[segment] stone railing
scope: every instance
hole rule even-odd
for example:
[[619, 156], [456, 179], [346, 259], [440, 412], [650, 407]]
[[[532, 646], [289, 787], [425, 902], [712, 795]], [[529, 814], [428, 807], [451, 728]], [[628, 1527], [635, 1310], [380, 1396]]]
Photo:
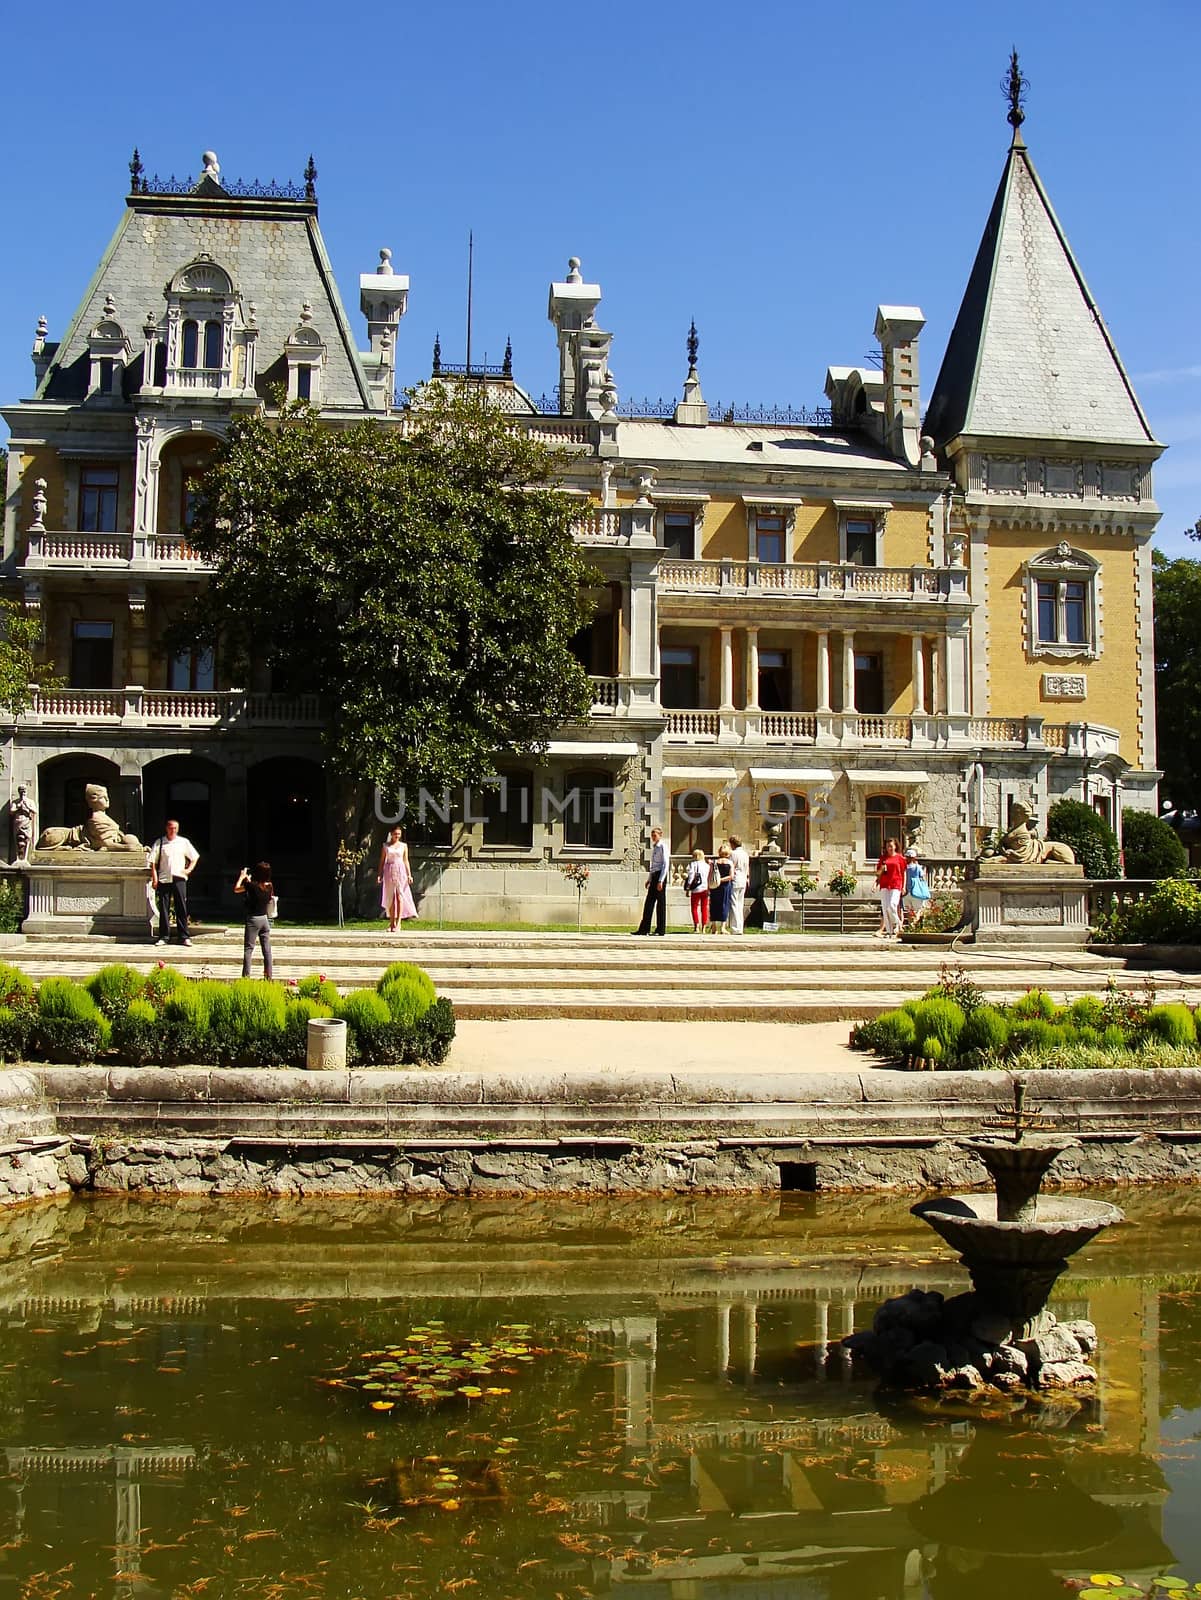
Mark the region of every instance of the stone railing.
[[715, 560], [664, 560], [659, 566], [659, 590], [664, 594], [712, 593], [739, 596], [794, 594], [811, 597], [854, 598], [918, 601], [968, 600], [966, 568], [870, 567], [849, 563], [775, 564], [722, 558]]
[[217, 368], [187, 367], [173, 367], [168, 369], [166, 374], [167, 382], [165, 387], [169, 389], [191, 390], [204, 389], [217, 389], [229, 387], [232, 380], [231, 369], [222, 367]]
[[19, 718], [22, 727], [65, 726], [69, 727], [114, 726], [194, 729], [234, 725], [260, 727], [319, 727], [323, 720], [317, 695], [287, 696], [248, 693], [240, 690], [210, 691], [150, 691], [134, 685], [111, 691], [74, 689], [50, 690], [32, 689], [29, 707]]
[[184, 534], [78, 533], [35, 529], [28, 532], [24, 570], [88, 568], [99, 566], [126, 570], [132, 572], [186, 570], [190, 573], [209, 569], [208, 564], [189, 544]]
[[1021, 718], [974, 717], [965, 714], [917, 713], [906, 715], [823, 712], [770, 712], [751, 708], [734, 710], [704, 709], [666, 709], [666, 737], [673, 742], [699, 741], [738, 745], [777, 740], [823, 747], [883, 747], [931, 750], [1018, 749], [1054, 756], [1062, 752], [1073, 757], [1087, 753], [1095, 757], [1118, 752], [1119, 740], [1116, 731], [1089, 724], [1050, 725], [1037, 716]]
[[1157, 887], [1159, 880], [1151, 879], [1099, 879], [1090, 881], [1088, 885], [1088, 908], [1090, 922], [1095, 922], [1099, 916], [1121, 907], [1147, 899]]

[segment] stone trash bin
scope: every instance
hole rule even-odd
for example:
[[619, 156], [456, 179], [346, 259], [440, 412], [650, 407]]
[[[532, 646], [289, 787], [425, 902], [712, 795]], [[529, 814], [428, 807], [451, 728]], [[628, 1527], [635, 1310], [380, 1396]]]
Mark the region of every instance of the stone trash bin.
[[322, 1070], [345, 1070], [347, 1063], [347, 1025], [345, 1021], [331, 1018], [311, 1018], [307, 1025], [306, 1069], [311, 1071]]

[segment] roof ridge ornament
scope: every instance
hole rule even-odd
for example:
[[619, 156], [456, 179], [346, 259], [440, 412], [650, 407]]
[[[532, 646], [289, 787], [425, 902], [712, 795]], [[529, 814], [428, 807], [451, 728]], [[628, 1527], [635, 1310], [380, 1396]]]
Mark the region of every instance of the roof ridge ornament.
[[1007, 119], [1014, 131], [1012, 142], [1013, 146], [1021, 146], [1025, 143], [1020, 131], [1025, 118], [1024, 105], [1029, 87], [1029, 80], [1021, 73], [1017, 49], [1012, 47], [1009, 68], [1001, 83], [1002, 90], [1009, 104]]

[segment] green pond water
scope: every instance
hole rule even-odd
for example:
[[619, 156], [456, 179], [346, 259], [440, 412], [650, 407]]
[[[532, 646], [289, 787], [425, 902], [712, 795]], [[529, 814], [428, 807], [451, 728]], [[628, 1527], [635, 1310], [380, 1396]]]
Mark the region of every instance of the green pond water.
[[1055, 1309], [1099, 1325], [1099, 1393], [1015, 1409], [994, 1403], [885, 1404], [838, 1343], [888, 1297], [915, 1284], [957, 1292], [965, 1276], [903, 1199], [805, 1196], [663, 1201], [258, 1203], [71, 1201], [0, 1217], [0, 1597], [357, 1597], [630, 1595], [650, 1600], [1061, 1597], [1065, 1582], [1108, 1572], [1145, 1586], [1158, 1574], [1201, 1580], [1201, 1189], [1110, 1194], [1131, 1220], [1090, 1245], [1060, 1282]]

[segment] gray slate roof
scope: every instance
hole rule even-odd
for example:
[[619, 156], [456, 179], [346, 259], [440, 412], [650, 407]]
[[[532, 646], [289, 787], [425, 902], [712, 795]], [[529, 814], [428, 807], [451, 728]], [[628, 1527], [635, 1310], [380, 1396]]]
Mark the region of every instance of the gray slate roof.
[[959, 434], [1006, 436], [1015, 438], [1145, 444], [1155, 442], [1111, 338], [1025, 148], [1019, 137], [1011, 148], [927, 413], [924, 428], [940, 447]]
[[365, 378], [318, 225], [315, 205], [285, 202], [239, 202], [210, 187], [183, 199], [151, 195], [129, 196], [127, 209], [41, 384], [40, 398], [69, 402], [82, 400], [87, 392], [89, 331], [100, 318], [106, 294], [111, 294], [135, 356], [126, 377], [126, 395], [142, 385], [142, 325], [149, 311], [159, 320], [165, 311], [164, 288], [176, 271], [205, 252], [230, 273], [246, 307], [253, 302], [260, 331], [256, 361], [259, 393], [284, 380], [284, 344], [297, 323], [305, 300], [313, 307], [313, 326], [326, 344], [327, 356], [322, 381], [322, 408], [364, 409], [370, 405]]

